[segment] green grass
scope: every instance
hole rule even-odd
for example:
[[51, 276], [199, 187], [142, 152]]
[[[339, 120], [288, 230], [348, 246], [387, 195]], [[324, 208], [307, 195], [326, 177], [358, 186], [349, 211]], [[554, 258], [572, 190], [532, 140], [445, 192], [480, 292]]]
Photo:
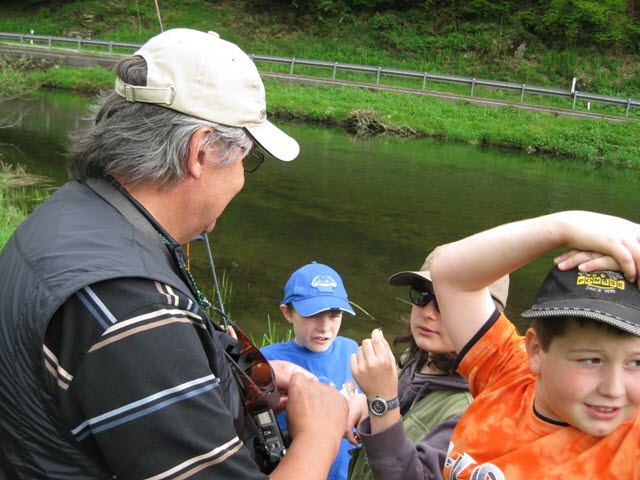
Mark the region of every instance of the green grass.
[[292, 337], [293, 333], [291, 329], [288, 329], [283, 332], [282, 333], [275, 323], [276, 322], [272, 323], [268, 314], [267, 317], [267, 327], [266, 332], [263, 333], [261, 338], [258, 340], [251, 335], [250, 336], [252, 343], [259, 348], [275, 343], [280, 343], [289, 341]]
[[0, 249], [2, 249], [19, 224], [27, 217], [29, 213], [48, 197], [48, 192], [43, 184], [47, 184], [45, 178], [28, 174], [21, 166], [12, 166], [0, 162]]
[[[499, 19], [496, 23], [482, 22], [435, 25], [447, 19], [427, 16], [421, 11], [365, 13], [320, 19], [311, 15], [298, 15], [284, 9], [252, 9], [250, 0], [223, 0], [215, 2], [204, 2], [197, 0], [173, 0], [160, 3], [164, 28], [186, 27], [204, 30], [215, 30], [224, 38], [238, 44], [247, 52], [414, 70], [556, 87], [569, 90], [573, 77], [579, 77], [578, 90], [640, 99], [640, 54], [614, 53], [604, 47], [581, 48], [565, 44], [560, 51], [546, 48], [542, 39], [531, 36], [524, 38], [516, 25], [509, 25], [507, 19]], [[67, 36], [74, 34], [98, 39], [142, 43], [160, 31], [153, 1], [77, 0], [44, 7], [17, 4], [0, 6], [0, 31], [28, 33], [32, 28], [37, 34]]]

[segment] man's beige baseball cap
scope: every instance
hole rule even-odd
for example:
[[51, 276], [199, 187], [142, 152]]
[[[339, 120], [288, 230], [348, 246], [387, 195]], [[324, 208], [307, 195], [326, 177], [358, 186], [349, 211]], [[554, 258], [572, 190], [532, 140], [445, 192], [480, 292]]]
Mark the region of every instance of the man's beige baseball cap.
[[256, 143], [272, 156], [283, 161], [292, 161], [299, 153], [298, 143], [267, 120], [265, 92], [261, 78], [253, 61], [236, 45], [221, 39], [215, 31], [206, 33], [192, 29], [179, 28], [166, 31], [150, 39], [134, 55], [140, 55], [147, 61], [147, 86], [136, 86], [125, 84], [120, 78], [116, 80], [115, 91], [129, 101], [155, 104], [199, 118], [224, 125], [244, 128]]
[[[420, 287], [427, 287], [432, 288], [432, 282], [430, 272], [430, 266], [435, 251], [434, 249], [426, 258], [424, 263], [419, 271], [407, 271], [396, 273], [389, 278], [389, 284], [396, 286], [403, 286], [414, 285]], [[505, 275], [488, 287], [491, 296], [504, 308], [506, 307], [509, 285], [509, 276]]]

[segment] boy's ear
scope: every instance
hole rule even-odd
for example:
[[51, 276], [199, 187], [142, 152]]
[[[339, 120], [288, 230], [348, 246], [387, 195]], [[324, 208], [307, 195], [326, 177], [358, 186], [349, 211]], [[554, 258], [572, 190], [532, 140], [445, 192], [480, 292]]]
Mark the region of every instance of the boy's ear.
[[541, 361], [540, 356], [542, 349], [538, 338], [535, 332], [532, 328], [529, 328], [525, 335], [525, 345], [528, 356], [530, 369], [531, 373], [536, 374], [536, 375], [540, 373], [540, 365]]
[[289, 323], [293, 323], [293, 319], [286, 304], [280, 304], [279, 307], [284, 316]]

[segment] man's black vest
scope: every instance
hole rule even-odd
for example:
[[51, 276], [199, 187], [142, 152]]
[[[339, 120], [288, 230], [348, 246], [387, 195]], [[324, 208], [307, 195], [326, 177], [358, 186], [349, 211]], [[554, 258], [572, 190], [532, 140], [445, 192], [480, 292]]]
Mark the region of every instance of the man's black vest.
[[[153, 279], [169, 285], [195, 301], [194, 297], [167, 257], [167, 251], [134, 226], [115, 208], [83, 183], [71, 182], [62, 187], [45, 202], [17, 229], [0, 254], [0, 478], [112, 478], [100, 459], [92, 458], [81, 449], [60, 418], [55, 405], [45, 386], [43, 343], [47, 326], [54, 312], [76, 291], [95, 282], [122, 277], [137, 277]], [[227, 381], [226, 401], [235, 419], [242, 415], [241, 398], [235, 383]], [[221, 351], [215, 353], [214, 365], [226, 365], [222, 372], [214, 372], [223, 381], [231, 376]]]

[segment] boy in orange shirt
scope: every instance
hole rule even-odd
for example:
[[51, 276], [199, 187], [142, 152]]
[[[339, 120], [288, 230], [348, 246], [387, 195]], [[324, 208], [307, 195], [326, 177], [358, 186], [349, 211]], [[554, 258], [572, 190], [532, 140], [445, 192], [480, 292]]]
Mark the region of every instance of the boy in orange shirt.
[[[435, 292], [449, 336], [458, 354], [458, 372], [467, 378], [474, 400], [458, 424], [451, 439], [444, 471], [445, 479], [604, 479], [639, 479], [640, 473], [640, 292], [635, 284], [640, 270], [640, 225], [615, 217], [586, 212], [562, 212], [501, 226], [438, 248], [431, 269]], [[534, 321], [524, 337], [519, 336], [507, 318], [496, 310], [487, 288], [491, 283], [550, 250], [566, 245], [575, 249], [560, 255], [541, 287], [535, 305], [522, 315]]]

